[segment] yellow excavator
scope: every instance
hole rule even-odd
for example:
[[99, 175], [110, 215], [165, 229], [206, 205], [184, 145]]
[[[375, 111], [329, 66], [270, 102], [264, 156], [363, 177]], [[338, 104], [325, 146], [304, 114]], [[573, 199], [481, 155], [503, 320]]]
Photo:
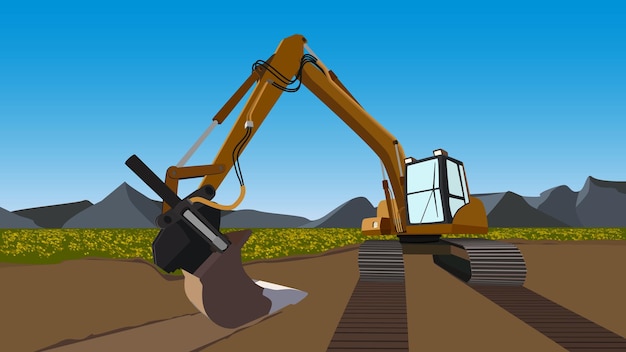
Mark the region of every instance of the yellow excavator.
[[[258, 290], [241, 269], [239, 251], [250, 232], [223, 235], [219, 229], [221, 210], [234, 210], [245, 196], [245, 187], [239, 166], [239, 157], [283, 92], [295, 92], [302, 85], [306, 87], [352, 129], [379, 157], [384, 169], [382, 185], [385, 199], [378, 204], [377, 217], [362, 220], [362, 232], [367, 235], [389, 234], [398, 236], [401, 243], [432, 243], [440, 245], [431, 247], [437, 263], [459, 276], [469, 275], [474, 279], [518, 284], [525, 279], [525, 267], [517, 266], [504, 274], [501, 267], [466, 268], [472, 260], [473, 244], [460, 239], [455, 243], [452, 239], [441, 246], [440, 235], [445, 234], [487, 234], [488, 224], [484, 207], [480, 200], [470, 195], [463, 163], [449, 156], [444, 149], [436, 149], [433, 156], [417, 159], [406, 156], [400, 143], [362, 107], [331, 70], [327, 68], [308, 46], [305, 38], [301, 34], [284, 38], [270, 59], [255, 61], [251, 74], [214, 117], [211, 124], [179, 162], [167, 170], [164, 183], [135, 154], [125, 163], [163, 199], [163, 212], [156, 221], [161, 230], [153, 243], [154, 262], [164, 270], [170, 272], [180, 268], [190, 281], [194, 275], [201, 285], [187, 289], [187, 295], [202, 312], [218, 324], [231, 327], [239, 326], [267, 313], [267, 302], [259, 298]], [[253, 90], [212, 164], [197, 166], [184, 165], [216, 126], [222, 123], [253, 86]], [[227, 206], [215, 203], [212, 199], [228, 173], [234, 168], [240, 183], [240, 196], [233, 204]], [[182, 199], [177, 195], [179, 179], [203, 177], [197, 191]]]

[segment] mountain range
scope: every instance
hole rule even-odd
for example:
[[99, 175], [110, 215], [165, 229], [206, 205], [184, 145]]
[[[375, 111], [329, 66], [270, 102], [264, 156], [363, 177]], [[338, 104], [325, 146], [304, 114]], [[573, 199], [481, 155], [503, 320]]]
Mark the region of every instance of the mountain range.
[[[537, 197], [525, 197], [512, 192], [505, 192], [473, 195], [482, 201], [486, 210], [490, 227], [626, 227], [626, 182], [602, 181], [589, 176], [582, 189], [576, 192], [565, 186], [554, 187], [543, 192]], [[0, 228], [155, 228], [154, 220], [161, 213], [161, 203], [145, 196], [124, 182], [100, 202], [93, 204], [87, 200], [71, 203], [19, 210], [12, 212], [0, 208]], [[377, 210], [365, 197], [357, 197], [340, 205], [320, 219], [312, 220], [299, 216], [270, 213], [254, 210], [238, 210], [221, 213], [221, 228], [360, 228], [362, 218], [375, 216]]]

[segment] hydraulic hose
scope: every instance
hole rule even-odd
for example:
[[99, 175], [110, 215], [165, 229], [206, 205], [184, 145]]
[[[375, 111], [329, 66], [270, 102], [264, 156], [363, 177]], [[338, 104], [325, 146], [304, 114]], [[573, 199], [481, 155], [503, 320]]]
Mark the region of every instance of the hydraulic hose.
[[234, 203], [230, 205], [222, 205], [202, 197], [194, 197], [190, 198], [190, 201], [195, 203], [195, 202], [207, 205], [216, 209], [223, 210], [234, 210], [243, 200], [245, 196], [245, 185], [240, 185], [240, 195]]

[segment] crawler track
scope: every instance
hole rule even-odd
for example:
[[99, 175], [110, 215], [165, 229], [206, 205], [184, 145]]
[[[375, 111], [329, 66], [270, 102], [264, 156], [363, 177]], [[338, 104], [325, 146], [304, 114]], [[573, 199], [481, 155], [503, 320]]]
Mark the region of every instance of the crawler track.
[[554, 302], [523, 286], [516, 286], [512, 287], [502, 286], [470, 285], [478, 292], [549, 338], [569, 351], [626, 351], [626, 339], [603, 327]]
[[465, 259], [452, 255], [433, 255], [434, 262], [445, 270], [464, 281], [475, 290], [569, 351], [626, 351], [626, 339], [564, 307], [523, 286], [527, 273], [523, 257], [515, 245], [503, 242], [474, 238], [470, 239], [445, 239], [444, 241], [465, 252]]
[[404, 262], [401, 244], [396, 241], [367, 241], [359, 248], [359, 264], [360, 278], [348, 303], [329, 346], [327, 351], [361, 351], [365, 349], [369, 351], [408, 351], [408, 336], [404, 274]]
[[450, 238], [443, 241], [464, 252], [465, 259], [454, 255], [434, 255], [433, 258], [435, 263], [447, 271], [470, 284], [520, 286], [524, 284], [527, 272], [523, 256], [516, 246], [509, 243], [476, 238], [454, 239]]
[[[626, 351], [626, 339], [523, 286], [526, 278], [526, 267], [521, 252], [512, 244], [481, 239], [447, 239], [439, 242], [450, 246], [449, 254], [433, 254], [433, 259], [436, 264], [465, 282], [476, 291], [569, 351]], [[402, 245], [396, 241], [367, 241], [360, 246], [358, 258], [360, 277], [327, 350], [329, 351], [408, 351], [408, 335], [403, 252]]]

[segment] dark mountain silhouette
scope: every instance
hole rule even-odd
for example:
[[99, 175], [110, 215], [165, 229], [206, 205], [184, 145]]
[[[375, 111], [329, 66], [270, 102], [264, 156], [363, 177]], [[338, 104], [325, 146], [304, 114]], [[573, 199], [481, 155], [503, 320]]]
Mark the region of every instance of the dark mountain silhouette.
[[13, 213], [33, 220], [38, 226], [45, 228], [62, 228], [65, 223], [71, 218], [80, 212], [93, 205], [92, 203], [84, 199], [83, 201], [70, 203], [25, 209], [14, 211]]
[[582, 226], [589, 227], [626, 227], [626, 182], [615, 182], [599, 180], [592, 177], [588, 177], [581, 191], [578, 193], [576, 201], [576, 214]]
[[357, 197], [341, 205], [333, 210], [325, 216], [319, 219], [300, 226], [302, 228], [360, 228], [363, 218], [376, 216], [376, 210], [370, 202], [365, 197]]
[[40, 228], [33, 220], [13, 213], [5, 209], [0, 208], [0, 228]]
[[310, 220], [303, 217], [285, 215], [263, 212], [252, 210], [241, 210], [229, 212], [221, 217], [221, 227], [224, 228], [296, 228], [301, 226], [310, 222]]
[[504, 197], [505, 193], [506, 192], [502, 192], [500, 193], [478, 194], [472, 194], [472, 196], [478, 198], [482, 201], [485, 208], [486, 213], [489, 214], [497, 205], [502, 199]]
[[[532, 207], [536, 209], [537, 209], [540, 204], [544, 202], [546, 198], [541, 196], [538, 197], [534, 196], [523, 196], [523, 199]], [[542, 195], [546, 192], [544, 191], [545, 192], [541, 193]]]
[[576, 208], [576, 203], [578, 194], [566, 186], [559, 186], [540, 193], [542, 201], [537, 207], [537, 209], [546, 214], [572, 227], [579, 227], [582, 225], [577, 217]]
[[475, 195], [484, 202], [488, 217], [488, 222], [490, 227], [567, 227], [568, 225], [532, 207], [519, 195], [512, 192], [483, 195]]
[[528, 203], [539, 210], [560, 220], [574, 227], [626, 227], [625, 209], [626, 203], [626, 182], [604, 181], [589, 176], [580, 192], [573, 191], [566, 186], [555, 187], [542, 193], [540, 197], [525, 197]]
[[[565, 186], [554, 187], [541, 193], [539, 197], [524, 197], [511, 192], [480, 194], [473, 195], [483, 201], [488, 217], [490, 227], [626, 227], [626, 182], [605, 181], [589, 177], [581, 191], [576, 192]], [[6, 228], [59, 227], [64, 220], [63, 227], [96, 228], [155, 228], [154, 220], [161, 213], [161, 202], [149, 199], [124, 183], [99, 203], [92, 205], [87, 201], [36, 208], [19, 210], [12, 213], [0, 208], [0, 228]], [[376, 210], [366, 198], [357, 197], [341, 205], [322, 218], [312, 221], [303, 217], [270, 213], [253, 210], [222, 211], [221, 228], [292, 228], [296, 227], [307, 228], [321, 227], [359, 228], [363, 218], [375, 216]]]
[[160, 210], [154, 201], [143, 195], [127, 184], [125, 182], [101, 201], [87, 208], [74, 216], [64, 224], [63, 228], [151, 228], [156, 227], [155, 222], [156, 217], [160, 214]]

